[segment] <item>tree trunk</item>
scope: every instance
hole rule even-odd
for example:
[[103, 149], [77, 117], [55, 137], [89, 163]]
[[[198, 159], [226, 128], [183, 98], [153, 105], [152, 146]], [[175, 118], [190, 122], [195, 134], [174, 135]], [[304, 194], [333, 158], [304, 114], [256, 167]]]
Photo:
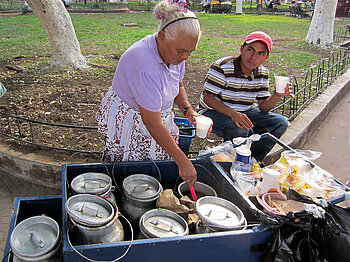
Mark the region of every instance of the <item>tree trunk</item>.
[[337, 0], [317, 0], [316, 2], [315, 9], [308, 33], [305, 40], [307, 43], [325, 48], [331, 47], [333, 42], [334, 24], [337, 2]]
[[262, 13], [262, 0], [257, 0], [257, 10], [259, 15], [263, 14]]
[[238, 14], [242, 14], [243, 13], [242, 8], [242, 4], [243, 6], [242, 0], [236, 0], [236, 13]]
[[68, 13], [61, 0], [27, 0], [27, 2], [39, 19], [47, 34], [51, 42], [52, 51], [52, 55], [50, 63], [51, 66], [66, 67], [70, 66], [78, 68], [83, 68], [87, 67], [87, 63], [81, 52], [79, 43], [69, 14]]

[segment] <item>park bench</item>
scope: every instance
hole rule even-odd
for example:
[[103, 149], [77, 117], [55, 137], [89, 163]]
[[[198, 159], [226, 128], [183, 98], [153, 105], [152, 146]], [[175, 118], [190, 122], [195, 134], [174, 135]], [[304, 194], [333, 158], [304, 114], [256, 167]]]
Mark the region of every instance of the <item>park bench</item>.
[[302, 18], [309, 17], [310, 15], [304, 10], [299, 6], [291, 6], [289, 7], [290, 13], [293, 17], [294, 16]]

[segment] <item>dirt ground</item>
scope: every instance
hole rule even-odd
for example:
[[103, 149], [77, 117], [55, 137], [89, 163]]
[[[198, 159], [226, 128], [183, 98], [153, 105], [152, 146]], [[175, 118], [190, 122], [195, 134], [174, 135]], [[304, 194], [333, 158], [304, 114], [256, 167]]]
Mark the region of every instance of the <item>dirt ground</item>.
[[[49, 61], [49, 58], [29, 57], [19, 57], [10, 61], [0, 61], [0, 76], [4, 76], [1, 80], [8, 92], [0, 99], [0, 112], [11, 114], [38, 121], [40, 123], [31, 123], [24, 120], [3, 116], [0, 120], [0, 131], [5, 134], [10, 135], [23, 141], [39, 144], [50, 147], [77, 149], [83, 151], [100, 152], [103, 148], [103, 137], [94, 129], [92, 130], [50, 126], [42, 123], [52, 123], [85, 127], [95, 127], [97, 124], [95, 116], [104, 95], [111, 84], [115, 68], [114, 66], [92, 65], [87, 69], [78, 70], [74, 69], [62, 69], [50, 70], [46, 68], [46, 63], [37, 62], [43, 60]], [[187, 62], [184, 82], [192, 105], [196, 107], [203, 85], [203, 81], [207, 71], [208, 67], [195, 65]], [[74, 153], [34, 146], [30, 144], [16, 141], [5, 136], [0, 136], [0, 141], [13, 149], [23, 152], [50, 154], [51, 156], [61, 160], [68, 160]], [[212, 135], [208, 141], [202, 141], [196, 138], [192, 140], [191, 151], [197, 151], [212, 141], [217, 144], [218, 137]], [[174, 111], [177, 116], [184, 117], [175, 105]]]
[[[13, 149], [25, 153], [32, 153], [48, 155], [58, 161], [68, 161], [83, 155], [86, 161], [96, 160], [96, 155], [102, 151], [104, 139], [94, 128], [97, 124], [95, 116], [104, 95], [111, 84], [118, 58], [110, 54], [103, 57], [87, 56], [88, 61], [95, 61], [99, 58], [108, 59], [110, 63], [104, 64], [91, 63], [89, 69], [75, 69], [71, 68], [61, 69], [49, 69], [48, 65], [50, 57], [18, 57], [8, 61], [0, 61], [0, 79], [7, 89], [6, 93], [0, 100], [0, 109], [2, 113], [0, 120], [0, 132], [7, 136], [0, 136], [0, 143]], [[199, 95], [203, 89], [203, 82], [210, 64], [192, 64], [187, 61], [184, 82], [191, 103], [194, 108], [198, 104]], [[222, 142], [220, 138], [211, 134], [207, 139], [199, 139], [195, 137], [192, 141], [190, 151], [196, 152], [209, 146], [213, 146]], [[51, 147], [80, 150], [94, 153], [77, 154], [71, 151], [65, 151], [53, 149]], [[287, 39], [275, 39], [275, 50], [287, 48], [282, 42]], [[82, 128], [57, 127], [49, 125], [47, 123], [84, 127]], [[184, 117], [175, 105], [174, 111], [176, 116]], [[20, 119], [6, 116], [6, 114], [19, 115], [26, 119]], [[290, 73], [298, 77], [296, 70]], [[268, 60], [265, 64], [269, 69], [270, 65]], [[34, 146], [33, 143], [45, 146], [43, 147]], [[37, 121], [38, 123], [24, 120], [29, 119]], [[8, 136], [18, 139], [14, 140]], [[195, 156], [195, 153], [189, 156]]]

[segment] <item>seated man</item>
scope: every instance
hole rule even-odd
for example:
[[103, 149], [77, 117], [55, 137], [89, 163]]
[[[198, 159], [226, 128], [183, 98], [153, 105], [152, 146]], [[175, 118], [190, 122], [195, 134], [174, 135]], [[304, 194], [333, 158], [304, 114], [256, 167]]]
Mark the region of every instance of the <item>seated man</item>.
[[[288, 124], [288, 120], [283, 116], [269, 111], [273, 108], [282, 96], [293, 96], [290, 90], [291, 86], [289, 82], [284, 93], [269, 92], [269, 71], [262, 64], [268, 59], [272, 46], [272, 40], [265, 32], [257, 31], [248, 35], [240, 49], [240, 55], [236, 57], [225, 57], [218, 60], [211, 65], [206, 77], [203, 91], [200, 98], [200, 112], [213, 120], [213, 132], [225, 140], [230, 140], [236, 137], [247, 137], [254, 133], [262, 134], [268, 132], [277, 137], [280, 138], [287, 128]], [[275, 144], [271, 139], [263, 139], [252, 144], [252, 156], [258, 161], [262, 161]], [[257, 102], [258, 108], [253, 105]]]

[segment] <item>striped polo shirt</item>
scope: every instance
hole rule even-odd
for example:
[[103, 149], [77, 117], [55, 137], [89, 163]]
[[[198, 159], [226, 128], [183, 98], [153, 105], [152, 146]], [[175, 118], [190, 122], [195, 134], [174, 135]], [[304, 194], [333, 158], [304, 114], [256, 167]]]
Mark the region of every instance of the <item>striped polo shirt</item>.
[[[211, 65], [206, 77], [204, 85], [205, 90], [216, 95], [217, 99], [227, 106], [236, 110], [237, 111], [245, 111], [253, 107], [254, 103], [261, 99], [266, 99], [270, 96], [269, 87], [269, 73], [268, 69], [261, 65], [257, 68], [253, 70], [249, 76], [244, 76], [241, 69], [240, 64], [241, 56], [236, 57], [224, 57], [218, 60]], [[200, 98], [200, 103], [199, 107], [202, 113], [211, 108], [204, 103], [203, 94], [202, 91]]]

